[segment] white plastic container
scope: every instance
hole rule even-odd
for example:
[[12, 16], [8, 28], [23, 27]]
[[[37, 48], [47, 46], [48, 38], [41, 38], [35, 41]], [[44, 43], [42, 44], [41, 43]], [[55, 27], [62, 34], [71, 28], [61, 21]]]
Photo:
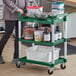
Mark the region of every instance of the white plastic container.
[[64, 13], [64, 9], [52, 9], [52, 15], [54, 16], [59, 14], [63, 14]]
[[34, 40], [37, 41], [43, 41], [43, 31], [37, 30], [35, 31], [34, 32]]
[[61, 39], [62, 37], [62, 32], [58, 32], [58, 39]]
[[62, 38], [62, 32], [58, 32], [54, 34], [54, 41], [58, 40]]
[[[40, 46], [36, 45], [36, 46], [28, 48], [27, 50], [26, 48], [26, 53], [27, 59], [32, 60], [34, 60], [44, 62], [52, 62], [52, 47], [42, 46]], [[54, 53], [54, 60], [58, 59], [59, 58], [59, 54], [60, 48], [55, 48]]]
[[[43, 6], [39, 6], [38, 8], [35, 6], [28, 6], [27, 8], [26, 6], [27, 12], [28, 13], [35, 14], [39, 14], [41, 12], [39, 11], [43, 12]], [[40, 11], [38, 10], [39, 8], [40, 10]]]
[[52, 2], [52, 8], [61, 9], [65, 8], [64, 7], [64, 2]]

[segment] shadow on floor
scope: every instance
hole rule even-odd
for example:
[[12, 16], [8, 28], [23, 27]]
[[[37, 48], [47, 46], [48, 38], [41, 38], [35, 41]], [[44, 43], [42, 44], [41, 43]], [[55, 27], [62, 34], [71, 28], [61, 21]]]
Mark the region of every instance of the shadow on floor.
[[[67, 47], [67, 54], [70, 55], [76, 54], [76, 47], [68, 44]], [[64, 44], [60, 44], [55, 46], [61, 48], [60, 55], [64, 55]]]

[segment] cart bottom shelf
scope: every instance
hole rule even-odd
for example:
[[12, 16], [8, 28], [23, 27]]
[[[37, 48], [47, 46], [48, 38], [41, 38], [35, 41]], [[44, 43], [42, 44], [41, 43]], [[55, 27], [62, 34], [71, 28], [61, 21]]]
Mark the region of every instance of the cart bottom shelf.
[[53, 65], [52, 62], [44, 62], [32, 60], [28, 60], [26, 56], [25, 57], [19, 58], [20, 63], [21, 62], [30, 63], [42, 65], [48, 66], [52, 68], [53, 67], [58, 64], [62, 63], [66, 63], [67, 61], [67, 59], [60, 57], [58, 58], [60, 59], [55, 60], [55, 63]]

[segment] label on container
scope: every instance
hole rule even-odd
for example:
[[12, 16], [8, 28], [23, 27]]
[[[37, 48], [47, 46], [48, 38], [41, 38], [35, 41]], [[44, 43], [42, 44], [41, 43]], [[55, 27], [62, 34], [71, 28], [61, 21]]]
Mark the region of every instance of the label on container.
[[58, 40], [58, 34], [56, 34], [58, 33], [54, 34], [54, 41]]
[[48, 34], [44, 34], [44, 41], [50, 41], [50, 33]]

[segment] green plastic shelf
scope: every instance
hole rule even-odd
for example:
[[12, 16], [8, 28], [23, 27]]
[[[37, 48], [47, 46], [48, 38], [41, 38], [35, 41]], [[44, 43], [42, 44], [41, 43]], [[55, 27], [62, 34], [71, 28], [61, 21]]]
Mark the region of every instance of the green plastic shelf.
[[22, 38], [21, 38], [18, 40], [22, 42], [33, 43], [41, 45], [53, 46], [63, 42], [66, 42], [68, 40], [63, 38], [54, 42], [40, 42], [32, 40], [25, 40]]
[[[49, 16], [45, 19], [39, 19], [35, 17], [26, 17], [28, 16], [24, 17], [21, 17], [21, 15], [22, 14], [18, 13], [18, 19], [19, 21], [32, 22], [38, 23], [51, 24], [59, 23], [65, 21], [66, 21], [66, 16], [69, 14], [66, 13], [54, 16]], [[63, 18], [60, 18], [61, 17]]]
[[55, 60], [55, 63], [53, 65], [52, 62], [44, 62], [32, 60], [27, 59], [26, 55], [25, 57], [19, 58], [20, 63], [21, 62], [24, 62], [36, 64], [43, 65], [51, 67], [53, 67], [58, 64], [62, 63], [66, 63], [68, 61], [64, 58], [59, 57], [59, 59]]

